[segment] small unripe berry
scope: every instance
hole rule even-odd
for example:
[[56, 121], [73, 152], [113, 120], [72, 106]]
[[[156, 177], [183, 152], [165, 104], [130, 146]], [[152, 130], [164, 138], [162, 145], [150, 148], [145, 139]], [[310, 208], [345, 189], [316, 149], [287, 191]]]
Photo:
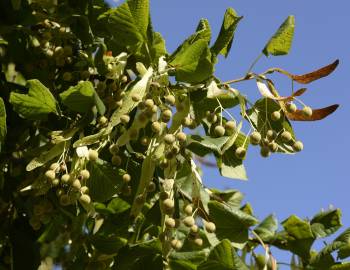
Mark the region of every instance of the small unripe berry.
[[119, 108], [123, 105], [123, 101], [121, 100], [119, 100], [115, 102], [115, 107], [118, 108]]
[[184, 132], [180, 132], [178, 133], [177, 133], [176, 137], [179, 142], [181, 142], [181, 143], [186, 141], [186, 137], [187, 137], [185, 133]]
[[169, 94], [170, 95], [167, 95], [163, 98], [165, 98], [165, 102], [172, 106], [174, 105], [176, 100], [174, 96]]
[[125, 114], [121, 116], [120, 119], [121, 123], [123, 124], [127, 124], [130, 120], [130, 116], [126, 114]]
[[219, 137], [223, 136], [225, 133], [225, 128], [223, 126], [219, 125], [217, 125], [214, 129], [214, 134]]
[[111, 163], [115, 166], [120, 166], [122, 161], [120, 156], [116, 155], [113, 155], [111, 161]]
[[272, 152], [276, 152], [278, 149], [278, 144], [273, 141], [274, 142], [270, 142], [268, 145], [269, 150]]
[[307, 117], [311, 117], [313, 113], [313, 111], [311, 107], [307, 106], [306, 106], [302, 109], [302, 113]]
[[210, 233], [214, 233], [216, 231], [216, 227], [214, 223], [212, 222], [205, 222], [205, 227], [206, 231]]
[[235, 156], [240, 159], [243, 159], [245, 157], [246, 153], [246, 151], [244, 147], [238, 147], [235, 152]]
[[182, 125], [186, 127], [187, 127], [191, 126], [192, 122], [192, 119], [188, 117], [185, 117], [182, 121]]
[[235, 122], [233, 121], [227, 121], [225, 124], [225, 129], [233, 131], [231, 130], [235, 130], [236, 126]]
[[164, 137], [164, 141], [166, 144], [170, 144], [169, 145], [174, 143], [175, 141], [175, 136], [172, 134], [166, 134]]
[[169, 199], [165, 199], [163, 202], [163, 205], [165, 209], [171, 209], [171, 211], [174, 207], [174, 201], [168, 198]]
[[189, 204], [185, 206], [184, 209], [185, 214], [189, 216], [192, 215], [193, 209], [192, 205], [190, 204]]
[[199, 229], [197, 225], [195, 224], [191, 226], [190, 229], [191, 233], [195, 233], [193, 234], [198, 233]]
[[299, 152], [303, 150], [303, 143], [300, 141], [296, 141], [292, 146], [294, 151], [297, 152]]
[[274, 111], [271, 115], [271, 117], [272, 121], [276, 121], [280, 120], [281, 116], [281, 113], [278, 111]]
[[172, 116], [172, 111], [168, 109], [167, 109], [163, 111], [161, 117], [162, 121], [165, 122], [169, 122]]
[[154, 105], [154, 101], [151, 99], [146, 99], [144, 103], [145, 107], [151, 109], [152, 109], [153, 105]]
[[53, 179], [52, 182], [53, 187], [54, 186], [58, 186], [60, 182], [60, 180], [56, 178], [57, 179]]
[[195, 221], [193, 217], [192, 216], [188, 216], [184, 218], [183, 221], [184, 225], [188, 227], [192, 227], [195, 223]]
[[45, 177], [50, 180], [51, 180], [55, 179], [55, 175], [56, 175], [54, 170], [47, 170], [45, 173]]
[[296, 104], [292, 103], [288, 103], [290, 104], [287, 104], [286, 108], [288, 112], [293, 113], [295, 113], [297, 111], [297, 107]]
[[69, 174], [65, 174], [61, 176], [61, 181], [64, 183], [68, 183], [70, 180], [70, 175]]
[[143, 136], [140, 140], [140, 144], [144, 146], [148, 146], [150, 141], [149, 137], [145, 136]]
[[169, 228], [174, 228], [176, 224], [175, 220], [172, 218], [166, 218], [165, 223], [166, 227]]
[[139, 102], [141, 100], [141, 96], [139, 94], [135, 93], [134, 94], [133, 93], [131, 97], [134, 102]]
[[88, 170], [84, 169], [85, 170], [81, 170], [80, 173], [80, 174], [84, 180], [86, 180], [90, 178], [90, 172]]
[[277, 135], [277, 134], [273, 129], [272, 131], [271, 129], [267, 131], [266, 136], [269, 141], [272, 141], [276, 139]]
[[180, 250], [182, 247], [182, 243], [181, 241], [177, 239], [173, 239], [172, 241], [171, 239], [171, 244], [172, 248], [176, 250]]
[[86, 194], [82, 194], [79, 199], [79, 201], [83, 204], [88, 204], [92, 201], [91, 200], [90, 196]]
[[89, 150], [88, 157], [90, 161], [96, 161], [98, 158], [98, 152], [96, 150], [90, 149]]
[[253, 145], [258, 145], [260, 143], [261, 139], [261, 134], [259, 132], [255, 131], [251, 133], [250, 138], [250, 143]]
[[60, 164], [58, 163], [52, 163], [50, 166], [50, 170], [52, 170], [56, 172], [57, 170], [60, 166]]
[[151, 193], [155, 191], [156, 189], [156, 184], [154, 182], [150, 182], [148, 186], [147, 187], [147, 192]]
[[119, 146], [116, 144], [111, 144], [109, 147], [109, 152], [112, 154], [117, 154], [119, 151]]
[[262, 146], [260, 150], [260, 153], [262, 157], [266, 157], [270, 156], [270, 150], [268, 146]]
[[89, 193], [89, 188], [87, 186], [83, 186], [80, 188], [80, 192], [84, 194], [85, 194]]
[[72, 186], [77, 189], [80, 189], [81, 188], [81, 184], [79, 180], [77, 179], [73, 181]]
[[130, 182], [131, 180], [131, 176], [128, 174], [126, 173], [122, 176], [122, 180], [126, 183]]
[[157, 134], [160, 132], [161, 128], [161, 124], [158, 122], [153, 122], [151, 128], [152, 126], [152, 131]]
[[202, 238], [197, 238], [194, 240], [194, 244], [200, 247], [203, 245], [203, 241]]
[[286, 131], [285, 131], [281, 134], [281, 138], [284, 142], [288, 142], [292, 140], [292, 136], [290, 132]]

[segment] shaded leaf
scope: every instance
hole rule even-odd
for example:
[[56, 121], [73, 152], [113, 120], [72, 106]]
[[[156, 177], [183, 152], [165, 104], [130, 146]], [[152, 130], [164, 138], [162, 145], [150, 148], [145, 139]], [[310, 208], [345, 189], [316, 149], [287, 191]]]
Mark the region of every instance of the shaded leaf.
[[207, 261], [199, 265], [197, 269], [200, 270], [247, 270], [249, 269], [238, 255], [228, 239], [224, 239], [212, 249], [210, 253]]
[[108, 254], [114, 254], [118, 252], [121, 248], [127, 244], [127, 239], [115, 236], [110, 236], [106, 237], [102, 236], [99, 236], [95, 235], [97, 236], [92, 236], [90, 239], [92, 245], [98, 250], [103, 253]]
[[99, 202], [104, 202], [112, 198], [112, 196], [116, 194], [121, 187], [123, 183], [122, 178], [123, 171], [113, 168], [109, 163], [99, 160], [95, 162], [89, 162], [87, 168], [90, 172], [90, 177], [88, 181], [87, 180], [87, 185], [89, 189], [89, 194], [92, 200]]
[[219, 169], [222, 176], [234, 179], [246, 180], [248, 179], [245, 168], [242, 162], [242, 159], [236, 158], [235, 153], [231, 147], [231, 149], [225, 152], [221, 157], [217, 157], [217, 164]]
[[242, 200], [243, 200], [243, 195], [240, 191], [233, 189], [229, 189], [222, 191], [214, 189], [211, 189], [212, 193], [212, 196], [214, 196], [216, 200], [225, 202], [226, 204], [232, 208], [240, 208]]
[[338, 104], [335, 104], [324, 108], [318, 109], [313, 109], [312, 111], [312, 115], [310, 116], [305, 116], [302, 110], [298, 110], [294, 113], [292, 113], [286, 112], [286, 116], [289, 117], [287, 118], [293, 121], [314, 121], [321, 120], [325, 118], [329, 115], [336, 111], [339, 106]]
[[211, 48], [212, 53], [215, 55], [221, 54], [227, 57], [231, 48], [234, 36], [234, 33], [239, 22], [243, 17], [238, 16], [234, 9], [230, 8], [228, 8], [225, 13], [221, 28], [218, 36], [214, 44]]
[[277, 56], [282, 55], [288, 54], [290, 50], [292, 44], [294, 33], [295, 21], [294, 16], [288, 16], [288, 17], [282, 24], [277, 31], [264, 47], [263, 52], [266, 56], [271, 55]]
[[216, 236], [220, 239], [224, 239], [226, 238], [233, 242], [238, 243], [245, 243], [248, 239], [248, 231], [249, 227], [254, 225], [258, 222], [256, 218], [250, 215], [249, 215], [238, 209], [231, 208], [227, 206], [222, 203], [214, 201], [209, 201], [208, 205], [210, 217], [215, 220], [216, 228]]
[[230, 137], [224, 136], [216, 138], [213, 138], [209, 136], [191, 135], [187, 137], [187, 146], [186, 148], [190, 150], [194, 153], [200, 156], [204, 156], [212, 152], [215, 152], [219, 154], [221, 153], [221, 149]]
[[263, 241], [269, 241], [274, 235], [278, 228], [278, 224], [277, 219], [274, 215], [270, 215], [264, 219], [258, 226], [254, 228], [254, 230], [259, 236]]
[[32, 120], [42, 119], [46, 117], [49, 113], [53, 113], [58, 114], [56, 106], [56, 101], [54, 97], [51, 93], [49, 89], [44, 86], [39, 80], [33, 79], [35, 80], [28, 80], [27, 85], [29, 89], [28, 94], [22, 94], [11, 92], [9, 101], [13, 106], [14, 109], [21, 117]]
[[2, 146], [3, 142], [4, 142], [7, 131], [6, 116], [6, 110], [4, 102], [2, 98], [0, 96], [0, 152], [1, 152], [3, 147]]
[[98, 108], [103, 111], [102, 102], [99, 98], [91, 82], [89, 81], [80, 82], [75, 86], [70, 87], [69, 89], [61, 93], [60, 96], [63, 104], [73, 111], [84, 113], [90, 110], [93, 105], [94, 105], [96, 100], [98, 103]]

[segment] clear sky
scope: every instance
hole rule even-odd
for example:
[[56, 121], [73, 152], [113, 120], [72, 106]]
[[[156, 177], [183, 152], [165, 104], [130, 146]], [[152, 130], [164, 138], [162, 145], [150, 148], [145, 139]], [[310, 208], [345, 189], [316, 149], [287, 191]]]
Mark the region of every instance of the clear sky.
[[[330, 205], [342, 209], [344, 228], [350, 227], [349, 193], [350, 147], [349, 143], [350, 91], [348, 84], [350, 76], [350, 56], [349, 19], [350, 1], [346, 0], [323, 1], [315, 0], [302, 1], [288, 0], [241, 1], [227, 0], [179, 0], [175, 1], [159, 0], [151, 0], [151, 10], [153, 23], [155, 30], [161, 32], [166, 41], [168, 51], [172, 52], [187, 37], [194, 31], [200, 18], [207, 18], [211, 25], [214, 39], [220, 28], [223, 15], [227, 7], [233, 7], [239, 15], [245, 16], [238, 26], [230, 55], [227, 59], [221, 58], [216, 68], [216, 75], [223, 80], [233, 79], [244, 75], [252, 61], [256, 58], [267, 41], [288, 15], [296, 15], [296, 27], [294, 41], [290, 55], [285, 56], [262, 58], [256, 66], [255, 71], [261, 72], [270, 67], [280, 67], [294, 73], [305, 73], [330, 63], [339, 58], [341, 63], [333, 74], [307, 86], [309, 91], [301, 99], [311, 107], [318, 108], [337, 103], [341, 104], [338, 111], [323, 121], [303, 123], [293, 122], [297, 137], [304, 142], [304, 151], [296, 155], [287, 155], [275, 154], [266, 160], [260, 157], [257, 148], [251, 147], [246, 162], [249, 182], [237, 181], [221, 177], [216, 170], [204, 168], [204, 181], [209, 187], [226, 188], [237, 188], [245, 194], [245, 200], [251, 203], [258, 218], [262, 218], [271, 213], [275, 213], [281, 222], [291, 214], [296, 214], [301, 217], [309, 217]], [[254, 101], [258, 96], [254, 83], [246, 83], [235, 86]], [[288, 95], [290, 88], [290, 81], [279, 77], [275, 77], [279, 91]]]

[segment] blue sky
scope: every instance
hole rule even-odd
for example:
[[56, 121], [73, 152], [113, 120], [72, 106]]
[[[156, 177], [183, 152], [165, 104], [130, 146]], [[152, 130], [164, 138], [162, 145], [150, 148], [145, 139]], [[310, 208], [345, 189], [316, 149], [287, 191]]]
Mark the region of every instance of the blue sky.
[[[246, 162], [249, 182], [237, 181], [221, 177], [217, 171], [204, 168], [204, 180], [208, 186], [220, 188], [237, 188], [245, 194], [246, 201], [251, 203], [257, 217], [262, 218], [271, 213], [275, 213], [281, 222], [291, 214], [296, 214], [301, 217], [310, 217], [322, 208], [327, 208], [330, 204], [343, 210], [343, 222], [345, 227], [350, 227], [349, 194], [350, 190], [349, 177], [350, 160], [348, 156], [350, 152], [349, 140], [350, 136], [349, 120], [350, 112], [349, 106], [350, 94], [348, 83], [350, 75], [350, 47], [348, 10], [350, 10], [350, 2], [345, 0], [326, 1], [312, 0], [305, 1], [285, 0], [246, 1], [222, 0], [213, 1], [205, 0], [179, 0], [175, 1], [151, 0], [152, 19], [155, 30], [161, 32], [166, 41], [168, 51], [172, 52], [187, 37], [194, 31], [200, 18], [207, 18], [211, 25], [214, 39], [220, 29], [222, 17], [227, 7], [232, 7], [244, 18], [238, 26], [230, 55], [227, 59], [221, 58], [216, 68], [216, 75], [223, 80], [233, 79], [242, 76], [278, 27], [288, 15], [295, 15], [296, 19], [295, 39], [290, 54], [286, 56], [262, 58], [253, 71], [261, 72], [270, 67], [280, 67], [295, 73], [305, 73], [330, 63], [339, 58], [340, 64], [335, 72], [330, 76], [308, 85], [308, 91], [301, 99], [311, 107], [318, 108], [337, 103], [341, 105], [337, 112], [323, 121], [306, 123], [293, 123], [298, 138], [304, 142], [304, 151], [296, 155], [289, 156], [276, 154], [267, 159], [260, 158], [257, 148], [251, 147]], [[234, 85], [252, 100], [258, 98], [257, 89], [253, 83]], [[289, 93], [290, 81], [279, 76], [274, 78], [280, 91], [285, 94]]]

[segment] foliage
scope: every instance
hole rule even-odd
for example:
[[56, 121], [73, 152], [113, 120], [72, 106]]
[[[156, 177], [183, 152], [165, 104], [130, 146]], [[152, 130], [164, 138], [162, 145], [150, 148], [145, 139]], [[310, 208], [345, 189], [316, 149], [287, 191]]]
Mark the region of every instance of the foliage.
[[[312, 249], [315, 240], [333, 235], [341, 226], [341, 213], [339, 209], [330, 209], [319, 213], [309, 220], [292, 215], [279, 225], [276, 217], [271, 215], [260, 221], [255, 217], [249, 204], [242, 205], [243, 194], [236, 190], [221, 191], [207, 188], [202, 183], [199, 165], [212, 165], [206, 158], [211, 155], [215, 158], [217, 168], [224, 177], [247, 180], [244, 160], [250, 145], [260, 147], [262, 158], [274, 154], [293, 154], [302, 150], [303, 145], [294, 132], [291, 121], [313, 121], [322, 119], [335, 111], [338, 104], [321, 109], [311, 109], [299, 100], [307, 89], [291, 90], [290, 96], [281, 96], [269, 75], [274, 72], [288, 77], [295, 83], [306, 84], [330, 74], [338, 66], [338, 61], [313, 72], [298, 76], [279, 68], [272, 68], [260, 74], [253, 72], [254, 63], [243, 77], [225, 82], [213, 75], [219, 55], [227, 56], [234, 40], [234, 33], [242, 18], [231, 7], [226, 10], [218, 37], [212, 42], [210, 25], [206, 19], [200, 20], [197, 29], [173, 53], [168, 53], [161, 34], [153, 30], [148, 0], [128, 0], [116, 8], [111, 8], [101, 0], [64, 1], [36, 0], [2, 0], [0, 4], [0, 220], [0, 269], [51, 269], [54, 263], [66, 269], [172, 269], [176, 270], [249, 269], [277, 269], [278, 262], [272, 254], [271, 247], [291, 251], [291, 269], [350, 269], [344, 259], [350, 256], [349, 228], [318, 252]], [[260, 56], [287, 55], [292, 45], [295, 17], [289, 16], [263, 48]], [[253, 103], [231, 84], [254, 79], [262, 97]], [[249, 134], [242, 132], [243, 123], [251, 127]], [[232, 110], [239, 111], [238, 117], [232, 117]], [[259, 255], [259, 246], [266, 251]]]

